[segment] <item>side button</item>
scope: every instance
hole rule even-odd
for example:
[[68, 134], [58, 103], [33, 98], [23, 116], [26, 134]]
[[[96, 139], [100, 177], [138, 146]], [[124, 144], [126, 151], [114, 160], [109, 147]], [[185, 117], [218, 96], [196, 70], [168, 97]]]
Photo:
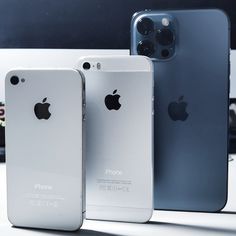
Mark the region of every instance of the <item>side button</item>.
[[152, 113], [153, 117], [155, 113], [154, 107], [154, 103], [155, 99], [153, 95], [152, 100]]

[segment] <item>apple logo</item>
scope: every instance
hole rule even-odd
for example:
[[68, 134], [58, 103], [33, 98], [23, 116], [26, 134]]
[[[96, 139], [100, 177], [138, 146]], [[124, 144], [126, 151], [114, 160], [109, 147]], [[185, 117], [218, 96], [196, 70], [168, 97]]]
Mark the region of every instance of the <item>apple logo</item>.
[[117, 92], [117, 90], [115, 90], [114, 89], [113, 94], [110, 94], [105, 97], [105, 104], [108, 110], [119, 110], [121, 106], [121, 104], [119, 102], [120, 95], [116, 94]]
[[51, 114], [49, 111], [49, 108], [50, 104], [45, 102], [47, 101], [47, 97], [43, 99], [42, 103], [37, 103], [34, 107], [34, 111], [37, 118], [41, 120], [42, 119], [48, 120], [50, 118]]
[[188, 118], [189, 114], [186, 112], [186, 108], [188, 104], [187, 103], [183, 101], [184, 97], [185, 96], [181, 96], [178, 100], [178, 102], [171, 102], [168, 107], [168, 111], [170, 118], [174, 121], [179, 121], [177, 120], [184, 121]]

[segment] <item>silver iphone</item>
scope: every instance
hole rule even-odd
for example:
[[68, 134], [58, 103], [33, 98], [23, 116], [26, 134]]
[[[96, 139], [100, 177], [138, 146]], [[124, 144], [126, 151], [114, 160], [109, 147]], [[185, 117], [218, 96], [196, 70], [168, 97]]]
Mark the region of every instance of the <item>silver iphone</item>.
[[153, 68], [152, 63], [147, 57], [139, 56], [91, 56], [80, 59], [77, 65], [77, 69], [81, 70], [85, 76], [86, 86], [86, 147], [86, 167], [87, 165], [86, 174], [86, 215], [88, 219], [134, 222], [145, 222], [149, 220], [152, 215], [153, 209]]

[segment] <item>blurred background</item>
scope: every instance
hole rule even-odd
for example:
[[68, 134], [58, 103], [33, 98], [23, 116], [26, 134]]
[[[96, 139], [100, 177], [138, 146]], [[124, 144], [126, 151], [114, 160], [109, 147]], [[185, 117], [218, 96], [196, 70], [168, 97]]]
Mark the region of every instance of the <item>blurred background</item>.
[[[130, 21], [132, 16], [135, 12], [147, 9], [159, 10], [166, 9], [210, 8], [218, 8], [223, 10], [229, 15], [231, 22], [231, 48], [236, 50], [236, 0], [230, 0], [225, 1], [221, 0], [125, 0], [114, 1], [102, 0], [59, 0], [55, 1], [49, 0], [0, 0], [0, 49], [93, 49], [130, 49]], [[4, 88], [3, 78], [0, 78], [0, 161], [5, 161], [4, 148], [5, 144], [4, 133]], [[236, 121], [236, 110], [231, 105], [231, 123], [232, 131], [230, 136], [232, 140], [230, 150], [234, 153], [236, 149], [236, 137], [235, 133]], [[232, 82], [231, 90], [232, 98], [236, 97], [236, 83]], [[230, 100], [233, 104], [236, 100]], [[236, 54], [235, 56], [235, 65], [236, 67]], [[0, 57], [0, 61], [5, 59]]]

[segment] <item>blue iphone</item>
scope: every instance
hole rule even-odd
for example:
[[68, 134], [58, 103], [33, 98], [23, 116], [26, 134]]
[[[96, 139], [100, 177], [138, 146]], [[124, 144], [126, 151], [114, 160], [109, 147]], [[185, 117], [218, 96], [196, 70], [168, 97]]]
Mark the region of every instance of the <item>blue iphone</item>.
[[228, 153], [229, 77], [230, 27], [228, 17], [221, 10], [209, 9], [207, 10], [183, 10], [161, 11], [144, 11], [135, 14], [132, 20], [131, 29], [131, 54], [148, 56], [152, 59], [155, 69], [155, 119], [154, 124], [155, 170], [154, 205], [156, 209], [213, 212], [219, 211], [225, 206], [227, 199]]

